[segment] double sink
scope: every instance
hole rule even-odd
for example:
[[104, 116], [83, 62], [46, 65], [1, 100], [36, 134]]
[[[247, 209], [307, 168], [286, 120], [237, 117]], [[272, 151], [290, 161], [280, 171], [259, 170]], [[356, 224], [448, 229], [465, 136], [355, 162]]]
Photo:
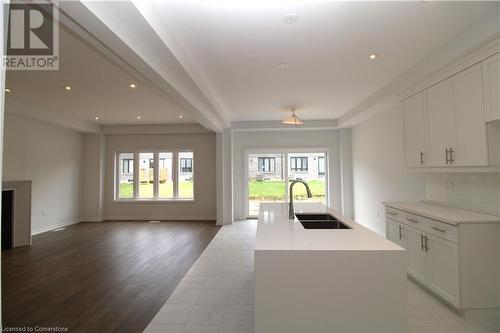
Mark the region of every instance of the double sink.
[[351, 227], [345, 224], [332, 215], [324, 213], [302, 213], [300, 214], [295, 214], [295, 215], [305, 229], [352, 229]]

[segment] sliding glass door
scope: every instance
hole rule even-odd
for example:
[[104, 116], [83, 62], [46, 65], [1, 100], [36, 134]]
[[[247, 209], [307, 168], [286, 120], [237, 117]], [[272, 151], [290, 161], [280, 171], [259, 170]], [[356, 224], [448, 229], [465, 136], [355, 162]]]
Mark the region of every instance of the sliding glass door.
[[267, 151], [247, 153], [247, 175], [248, 179], [247, 188], [247, 214], [250, 218], [258, 216], [260, 204], [268, 202], [288, 202], [288, 195], [289, 187], [292, 181], [298, 179], [306, 181], [309, 184], [313, 197], [308, 199], [304, 185], [299, 184], [294, 187], [294, 201], [317, 202], [327, 203], [327, 156], [326, 151], [302, 150], [284, 150], [280, 151]]

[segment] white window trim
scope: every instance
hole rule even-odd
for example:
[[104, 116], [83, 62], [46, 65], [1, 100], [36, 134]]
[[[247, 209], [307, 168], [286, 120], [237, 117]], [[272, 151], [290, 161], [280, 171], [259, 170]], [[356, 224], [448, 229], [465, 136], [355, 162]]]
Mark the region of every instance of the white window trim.
[[[192, 203], [196, 202], [196, 196], [195, 163], [196, 151], [193, 149], [166, 149], [120, 149], [114, 151], [114, 176], [113, 203], [185, 203]], [[153, 192], [153, 198], [139, 198], [139, 153], [153, 153], [155, 161]], [[178, 198], [179, 161], [178, 158], [179, 153], [192, 153], [193, 155], [192, 169], [193, 179], [193, 198]], [[119, 156], [123, 153], [132, 153], [134, 160], [134, 168], [133, 172], [134, 176], [134, 183], [133, 198], [119, 198], [120, 166]], [[159, 198], [159, 153], [172, 153], [172, 170], [173, 192], [173, 198]]]

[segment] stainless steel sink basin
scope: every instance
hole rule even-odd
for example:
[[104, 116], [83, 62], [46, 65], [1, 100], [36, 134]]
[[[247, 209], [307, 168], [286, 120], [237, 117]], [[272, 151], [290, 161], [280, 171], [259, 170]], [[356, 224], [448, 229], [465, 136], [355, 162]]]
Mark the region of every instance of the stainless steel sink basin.
[[315, 213], [310, 213], [306, 214], [295, 214], [295, 215], [305, 229], [352, 229], [350, 227], [339, 220], [335, 217], [329, 214], [321, 213], [313, 214]]

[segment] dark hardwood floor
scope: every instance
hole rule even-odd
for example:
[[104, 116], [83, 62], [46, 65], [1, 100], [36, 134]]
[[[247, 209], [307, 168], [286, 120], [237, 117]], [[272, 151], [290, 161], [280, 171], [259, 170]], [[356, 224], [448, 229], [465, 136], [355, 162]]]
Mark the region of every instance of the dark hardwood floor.
[[69, 332], [142, 332], [220, 228], [212, 221], [197, 221], [152, 223], [126, 222], [79, 223], [60, 231], [44, 233], [33, 237], [33, 246], [2, 251], [2, 311], [3, 327], [22, 326], [67, 327]]

